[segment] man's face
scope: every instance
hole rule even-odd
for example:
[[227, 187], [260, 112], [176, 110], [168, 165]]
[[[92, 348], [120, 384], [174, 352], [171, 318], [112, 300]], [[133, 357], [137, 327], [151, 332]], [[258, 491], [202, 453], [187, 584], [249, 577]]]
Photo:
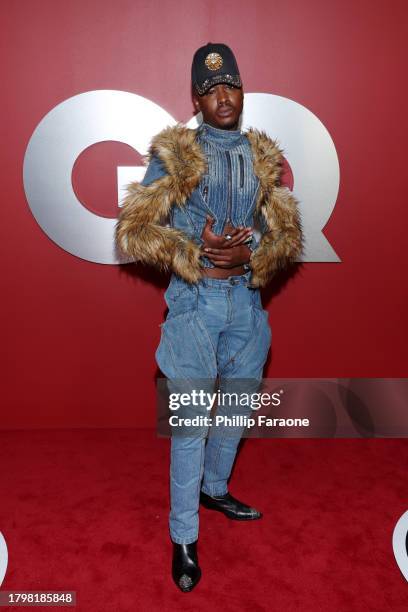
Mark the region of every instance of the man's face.
[[239, 118], [242, 112], [243, 106], [243, 90], [228, 84], [219, 84], [210, 88], [206, 93], [201, 96], [195, 93], [193, 95], [193, 102], [197, 111], [201, 111], [204, 122], [216, 128], [228, 130], [232, 130], [237, 129]]

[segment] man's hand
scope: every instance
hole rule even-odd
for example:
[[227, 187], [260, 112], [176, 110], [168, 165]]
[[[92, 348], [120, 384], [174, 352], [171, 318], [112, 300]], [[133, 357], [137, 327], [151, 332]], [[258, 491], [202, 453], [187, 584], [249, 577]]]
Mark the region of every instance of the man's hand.
[[245, 245], [239, 245], [220, 249], [205, 247], [204, 250], [205, 255], [216, 267], [223, 268], [231, 268], [243, 265], [249, 262], [251, 255], [251, 250]]
[[[241, 226], [236, 228], [229, 224], [224, 229], [224, 235], [218, 235], [213, 232], [212, 227], [215, 221], [211, 217], [207, 216], [207, 220], [204, 228], [201, 237], [204, 242], [204, 248], [225, 249], [230, 249], [239, 245], [241, 245], [252, 236], [252, 228], [246, 228]], [[225, 235], [232, 237], [228, 240]]]

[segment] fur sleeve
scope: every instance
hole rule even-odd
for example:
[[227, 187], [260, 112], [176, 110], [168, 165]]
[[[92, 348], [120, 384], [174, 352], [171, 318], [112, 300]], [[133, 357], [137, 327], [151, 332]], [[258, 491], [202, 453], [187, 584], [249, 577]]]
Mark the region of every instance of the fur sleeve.
[[263, 287], [268, 283], [277, 271], [285, 268], [291, 263], [296, 261], [302, 252], [302, 235], [300, 219], [297, 202], [288, 188], [280, 186], [280, 180], [283, 159], [282, 152], [276, 141], [272, 140], [263, 132], [251, 129], [246, 133], [252, 148], [254, 163], [254, 170], [260, 181], [260, 191], [257, 203], [257, 212], [263, 222], [264, 231], [258, 247], [252, 254], [250, 262], [252, 270], [251, 285], [259, 287]]
[[116, 242], [119, 249], [137, 261], [155, 266], [164, 271], [172, 270], [188, 282], [195, 283], [199, 280], [202, 274], [200, 247], [181, 230], [164, 225], [172, 206], [185, 204], [188, 198], [197, 185], [206, 166], [206, 162], [199, 146], [195, 140], [195, 131], [179, 125], [165, 129], [153, 139], [149, 152], [149, 158], [156, 156], [160, 159], [167, 174], [146, 185], [135, 182], [130, 185], [120, 213], [116, 229]]
[[127, 196], [123, 203], [116, 228], [116, 241], [118, 248], [136, 261], [156, 266], [163, 271], [173, 270], [188, 282], [193, 283], [197, 282], [201, 276], [200, 255], [200, 247], [187, 237], [182, 231], [161, 225], [167, 217], [171, 207], [170, 196], [173, 178], [167, 175], [146, 186], [136, 182], [129, 185]]
[[252, 270], [251, 285], [261, 287], [266, 285], [277, 271], [285, 268], [291, 263], [296, 261], [302, 253], [302, 236], [301, 225], [297, 202], [288, 188], [282, 187], [274, 187], [271, 194], [266, 199], [261, 207], [261, 213], [268, 229], [263, 235], [257, 248], [252, 255], [250, 262]]

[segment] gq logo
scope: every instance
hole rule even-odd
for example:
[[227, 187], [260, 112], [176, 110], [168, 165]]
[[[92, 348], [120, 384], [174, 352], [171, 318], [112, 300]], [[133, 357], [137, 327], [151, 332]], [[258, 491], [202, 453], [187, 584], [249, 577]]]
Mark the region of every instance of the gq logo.
[[397, 563], [406, 581], [408, 581], [408, 510], [399, 519], [394, 529], [392, 541], [394, 554]]
[[[151, 138], [163, 128], [176, 123], [175, 119], [157, 104], [136, 94], [112, 90], [101, 90], [82, 93], [66, 100], [51, 110], [40, 122], [29, 141], [24, 160], [24, 188], [31, 211], [44, 232], [63, 249], [76, 256], [96, 263], [111, 264], [126, 263], [129, 259], [121, 259], [114, 249], [114, 229], [116, 221], [94, 214], [83, 206], [74, 193], [71, 179], [72, 169], [77, 158], [87, 147], [102, 141], [117, 141], [130, 145], [142, 155], [146, 155]], [[338, 257], [322, 232], [334, 208], [339, 188], [339, 164], [334, 144], [326, 128], [310, 110], [292, 100], [271, 94], [247, 93], [245, 99], [242, 128], [254, 127], [277, 139], [284, 150], [294, 176], [294, 192], [300, 203], [305, 242], [303, 261], [338, 262]], [[143, 179], [145, 167], [118, 167], [118, 200], [127, 182]], [[186, 125], [191, 128], [198, 127], [194, 116]]]
[[0, 533], [0, 587], [2, 584], [6, 573], [8, 562], [8, 552], [6, 542], [1, 532]]

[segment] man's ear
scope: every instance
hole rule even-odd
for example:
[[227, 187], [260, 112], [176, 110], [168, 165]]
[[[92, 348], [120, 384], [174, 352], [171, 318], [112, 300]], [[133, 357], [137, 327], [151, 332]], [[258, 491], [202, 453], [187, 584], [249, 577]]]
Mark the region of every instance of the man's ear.
[[199, 101], [195, 95], [193, 97], [193, 102], [194, 106], [197, 111], [200, 111], [200, 105]]

